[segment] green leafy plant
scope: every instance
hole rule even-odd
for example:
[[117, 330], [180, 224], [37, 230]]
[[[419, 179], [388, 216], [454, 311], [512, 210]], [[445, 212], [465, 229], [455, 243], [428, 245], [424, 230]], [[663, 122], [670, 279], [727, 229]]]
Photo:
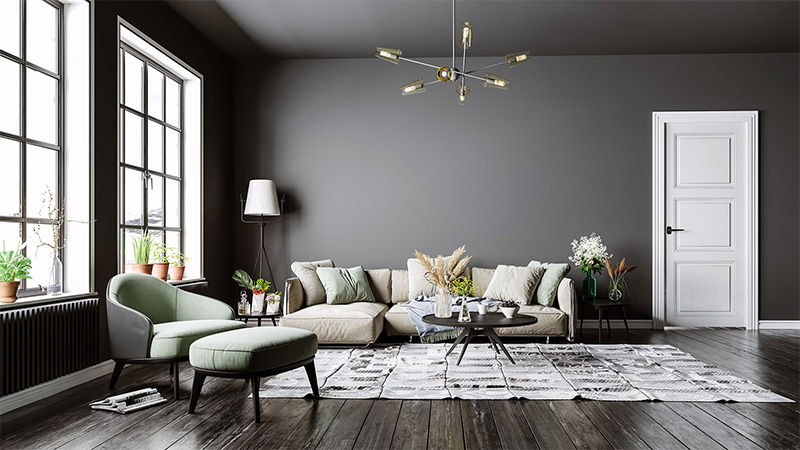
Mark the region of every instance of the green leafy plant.
[[140, 236], [131, 239], [134, 261], [135, 264], [140, 265], [148, 264], [153, 242], [152, 237], [149, 231], [145, 229]]
[[176, 248], [171, 247], [168, 249], [170, 253], [169, 257], [169, 261], [172, 266], [184, 266], [188, 262], [189, 258], [182, 253]]
[[0, 281], [5, 282], [11, 282], [24, 279], [30, 279], [31, 260], [20, 252], [26, 247], [27, 243], [23, 243], [17, 247], [16, 251], [6, 251], [5, 244], [3, 240], [3, 250], [0, 254]]
[[238, 269], [234, 271], [232, 278], [241, 287], [250, 290], [255, 294], [265, 293], [269, 288], [271, 283], [270, 282], [260, 278], [255, 281], [252, 278], [247, 272], [241, 269]]
[[152, 243], [152, 249], [151, 249], [154, 262], [161, 263], [169, 263], [169, 260], [167, 256], [167, 252], [173, 249], [166, 247], [161, 241], [156, 241]]
[[271, 282], [267, 281], [263, 279], [259, 278], [256, 282], [256, 286], [253, 290], [253, 294], [263, 294], [269, 289]]

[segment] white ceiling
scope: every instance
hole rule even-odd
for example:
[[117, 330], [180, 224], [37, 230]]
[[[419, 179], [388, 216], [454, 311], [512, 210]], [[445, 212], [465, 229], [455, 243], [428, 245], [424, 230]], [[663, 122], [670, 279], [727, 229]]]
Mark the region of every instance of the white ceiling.
[[[533, 55], [592, 55], [799, 52], [800, 46], [800, 1], [684, 0], [635, 0], [619, 1], [461, 0], [456, 3], [457, 24], [467, 19], [473, 24], [474, 42], [469, 54], [475, 56], [496, 56], [529, 49]], [[168, 0], [172, 6], [232, 57], [241, 58], [263, 55], [279, 58], [353, 58], [372, 57], [376, 46], [400, 48], [408, 58], [447, 56], [451, 53], [452, 13], [450, 0]]]

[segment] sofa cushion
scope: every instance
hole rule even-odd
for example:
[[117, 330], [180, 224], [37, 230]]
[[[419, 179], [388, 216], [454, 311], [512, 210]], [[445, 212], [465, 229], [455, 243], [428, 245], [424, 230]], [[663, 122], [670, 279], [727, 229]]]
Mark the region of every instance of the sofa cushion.
[[367, 269], [366, 273], [369, 284], [376, 301], [384, 303], [391, 303], [392, 290], [391, 287], [391, 276], [392, 271], [389, 269]]
[[150, 358], [166, 358], [188, 356], [190, 345], [198, 339], [214, 334], [247, 327], [243, 322], [232, 320], [185, 320], [187, 321], [166, 322], [153, 325], [153, 337], [150, 348]]
[[408, 271], [403, 269], [391, 269], [391, 299], [393, 303], [401, 303], [409, 300], [409, 282]]
[[327, 344], [335, 343], [344, 344], [366, 344], [374, 342], [381, 333], [384, 323], [384, 316], [388, 308], [386, 304], [380, 303], [359, 302], [341, 305], [320, 304], [307, 307], [282, 317], [279, 325], [313, 331], [318, 337], [319, 342]]
[[302, 361], [314, 356], [317, 350], [317, 339], [314, 333], [300, 329], [284, 327], [251, 327], [243, 329], [230, 331], [216, 334], [199, 339], [190, 346], [189, 359], [192, 366], [202, 369], [243, 373], [252, 372], [262, 372], [282, 367]]
[[400, 305], [392, 305], [385, 315], [385, 328], [387, 336], [410, 335], [414, 336], [419, 334], [411, 321], [407, 307]]
[[536, 303], [546, 306], [553, 306], [557, 293], [558, 288], [561, 281], [571, 269], [570, 265], [566, 263], [554, 263], [540, 262], [534, 260], [527, 265], [530, 267], [544, 267], [545, 271], [535, 293]]
[[544, 268], [536, 267], [498, 265], [490, 282], [483, 295], [488, 298], [503, 301], [510, 301], [522, 305], [529, 304], [537, 286], [544, 272]]
[[325, 290], [316, 273], [316, 267], [334, 267], [333, 261], [329, 259], [312, 262], [292, 262], [291, 269], [300, 280], [306, 295], [306, 305], [312, 305], [326, 302], [326, 297]]
[[325, 290], [327, 304], [345, 304], [364, 301], [369, 302], [374, 302], [375, 300], [364, 270], [360, 265], [349, 269], [333, 267], [321, 267], [317, 268], [317, 274]]
[[536, 304], [520, 306], [518, 313], [534, 316], [538, 318], [538, 323], [519, 327], [504, 327], [495, 329], [498, 335], [523, 336], [563, 336], [568, 334], [568, 316], [562, 311], [556, 308]]

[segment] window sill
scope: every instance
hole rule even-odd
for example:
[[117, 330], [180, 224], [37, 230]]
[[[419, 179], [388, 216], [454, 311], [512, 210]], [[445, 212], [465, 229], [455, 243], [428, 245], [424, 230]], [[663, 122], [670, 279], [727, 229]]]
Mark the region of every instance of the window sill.
[[98, 294], [94, 291], [89, 293], [68, 293], [55, 296], [43, 295], [31, 296], [19, 298], [15, 303], [0, 303], [0, 310], [10, 310], [57, 303], [74, 300], [88, 298], [97, 298]]

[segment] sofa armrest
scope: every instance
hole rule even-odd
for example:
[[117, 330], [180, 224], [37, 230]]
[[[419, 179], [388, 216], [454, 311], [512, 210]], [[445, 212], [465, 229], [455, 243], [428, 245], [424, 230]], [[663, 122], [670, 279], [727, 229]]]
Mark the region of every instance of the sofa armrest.
[[574, 287], [574, 281], [571, 279], [566, 277], [560, 282], [557, 293], [557, 297], [558, 307], [568, 315], [568, 333], [567, 338], [571, 343], [574, 339], [575, 333], [577, 328], [578, 312], [577, 298]]
[[304, 306], [304, 293], [302, 285], [298, 277], [287, 278], [285, 283], [284, 296], [285, 299], [283, 307], [283, 315], [287, 315], [303, 308]]
[[234, 310], [227, 304], [219, 300], [191, 292], [178, 289], [176, 291], [176, 321], [212, 319], [230, 320], [234, 319]]
[[153, 325], [149, 318], [140, 312], [111, 300], [107, 300], [107, 319], [111, 356], [115, 359], [122, 359], [145, 358], [149, 357], [150, 342], [153, 334]]

